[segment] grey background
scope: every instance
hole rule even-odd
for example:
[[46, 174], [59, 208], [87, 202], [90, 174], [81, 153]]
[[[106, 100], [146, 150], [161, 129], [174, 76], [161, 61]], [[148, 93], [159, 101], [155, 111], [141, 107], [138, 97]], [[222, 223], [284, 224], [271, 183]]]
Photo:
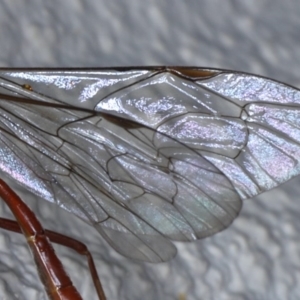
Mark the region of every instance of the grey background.
[[[122, 1], [88, 0], [40, 1], [36, 0], [18, 1], [3, 0], [0, 5], [0, 67], [89, 67], [155, 65], [190, 65], [223, 68], [255, 73], [274, 78], [299, 87], [300, 45], [299, 33], [300, 25], [300, 6], [298, 0], [258, 0], [236, 1], [231, 0], [149, 1], [134, 0]], [[108, 299], [164, 299], [216, 299], [221, 300], [300, 299], [300, 222], [299, 177], [290, 182], [257, 198], [246, 201], [240, 215], [230, 228], [210, 238], [191, 244], [178, 244], [178, 255], [171, 262], [155, 265], [134, 262], [118, 255], [105, 243], [95, 230], [74, 217], [30, 195], [23, 196], [35, 211], [45, 226], [77, 238], [86, 243], [93, 253]], [[0, 231], [0, 299], [46, 299], [23, 237], [19, 235]], [[56, 248], [84, 299], [96, 299], [84, 259], [61, 247]], [[2, 203], [2, 216], [10, 215]]]

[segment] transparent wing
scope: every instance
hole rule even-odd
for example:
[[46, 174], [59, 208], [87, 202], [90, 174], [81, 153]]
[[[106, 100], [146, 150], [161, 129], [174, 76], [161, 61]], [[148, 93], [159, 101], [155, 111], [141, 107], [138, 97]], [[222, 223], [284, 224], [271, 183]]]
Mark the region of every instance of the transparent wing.
[[267, 79], [245, 74], [216, 70], [168, 68], [143, 69], [40, 71], [0, 70], [0, 168], [3, 173], [11, 177], [37, 195], [60, 206], [93, 225], [116, 250], [127, 257], [153, 262], [166, 261], [175, 255], [176, 250], [170, 240], [190, 241], [208, 236], [225, 228], [234, 220], [241, 208], [241, 199], [250, 198], [299, 174], [299, 91], [295, 89]]

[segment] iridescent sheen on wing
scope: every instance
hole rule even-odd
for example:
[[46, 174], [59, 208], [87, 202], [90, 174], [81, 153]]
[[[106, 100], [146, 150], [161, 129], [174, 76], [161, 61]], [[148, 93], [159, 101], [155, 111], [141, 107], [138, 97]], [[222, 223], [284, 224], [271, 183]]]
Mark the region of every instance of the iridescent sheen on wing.
[[128, 257], [151, 262], [166, 261], [175, 255], [176, 249], [171, 241], [191, 241], [209, 236], [226, 228], [238, 216], [243, 200], [275, 187], [300, 173], [300, 95], [299, 90], [269, 79], [242, 73], [212, 69], [155, 67], [151, 68], [80, 70], [0, 70], [0, 169], [3, 174], [41, 198], [54, 203], [78, 216], [95, 227], [115, 250]]

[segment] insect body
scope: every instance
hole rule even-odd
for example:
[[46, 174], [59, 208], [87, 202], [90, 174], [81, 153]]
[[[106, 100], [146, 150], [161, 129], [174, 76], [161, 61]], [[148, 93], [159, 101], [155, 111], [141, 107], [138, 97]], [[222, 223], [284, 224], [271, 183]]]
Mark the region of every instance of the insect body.
[[[115, 250], [127, 257], [152, 262], [167, 261], [175, 255], [176, 249], [171, 241], [191, 241], [211, 235], [227, 227], [239, 213], [243, 199], [249, 198], [271, 189], [299, 174], [300, 110], [300, 94], [299, 90], [269, 79], [242, 73], [214, 69], [153, 67], [153, 68], [74, 70], [0, 70], [0, 168], [2, 172], [41, 198], [54, 203], [93, 225]], [[32, 87], [27, 90], [24, 85]]]

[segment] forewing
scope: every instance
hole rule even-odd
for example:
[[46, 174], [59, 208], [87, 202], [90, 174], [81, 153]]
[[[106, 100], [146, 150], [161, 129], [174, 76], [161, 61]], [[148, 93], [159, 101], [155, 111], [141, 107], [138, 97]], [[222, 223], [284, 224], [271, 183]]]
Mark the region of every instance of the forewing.
[[[137, 259], [155, 262], [168, 260], [177, 252], [170, 240], [190, 241], [208, 236], [227, 227], [237, 215], [241, 207], [241, 198], [249, 198], [286, 180], [298, 173], [296, 157], [287, 172], [274, 176], [278, 168], [269, 175], [271, 161], [284, 157], [290, 157], [298, 151], [297, 134], [291, 120], [296, 118], [298, 108], [295, 97], [285, 98], [298, 91], [271, 81], [275, 86], [290, 90], [277, 101], [247, 98], [244, 85], [244, 99], [241, 91], [228, 76], [244, 76], [241, 83], [248, 79], [267, 81], [254, 76], [216, 71], [195, 78], [170, 70], [137, 70], [130, 71], [93, 71], [1, 72], [1, 117], [1, 170], [42, 198], [57, 204], [95, 226], [112, 246], [123, 255]], [[278, 116], [278, 105], [284, 106], [281, 117], [274, 121], [274, 115]], [[255, 92], [264, 95], [269, 86], [263, 86]], [[21, 86], [26, 83], [31, 85], [32, 90]], [[294, 133], [290, 133], [286, 126], [292, 126]], [[293, 106], [288, 113], [286, 102]]]

